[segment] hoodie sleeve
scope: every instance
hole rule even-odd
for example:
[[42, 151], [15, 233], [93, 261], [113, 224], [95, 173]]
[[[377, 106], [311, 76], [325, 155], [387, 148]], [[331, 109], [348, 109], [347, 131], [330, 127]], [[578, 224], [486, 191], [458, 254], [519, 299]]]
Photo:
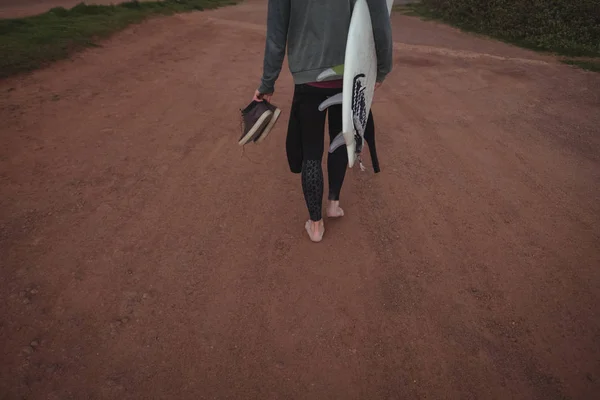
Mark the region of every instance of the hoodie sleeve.
[[383, 82], [387, 75], [392, 69], [393, 43], [390, 16], [388, 9], [386, 0], [367, 0], [371, 16], [377, 59], [377, 69], [378, 67], [376, 82]]
[[267, 28], [265, 50], [263, 65], [263, 74], [259, 88], [259, 93], [273, 93], [275, 82], [278, 78], [280, 73], [285, 55], [286, 46], [289, 22], [290, 4], [290, 0], [269, 0], [268, 4], [267, 23]]

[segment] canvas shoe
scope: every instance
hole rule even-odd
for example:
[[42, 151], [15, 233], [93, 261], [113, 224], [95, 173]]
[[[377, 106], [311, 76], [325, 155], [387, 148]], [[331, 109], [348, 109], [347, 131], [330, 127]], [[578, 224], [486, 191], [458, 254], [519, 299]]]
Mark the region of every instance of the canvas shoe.
[[269, 119], [268, 123], [262, 132], [255, 136], [254, 142], [259, 143], [263, 141], [267, 136], [277, 121], [281, 113], [280, 109], [274, 105], [270, 103], [265, 100], [263, 100], [268, 109], [272, 112], [272, 114]]
[[238, 142], [239, 145], [244, 145], [251, 141], [255, 140], [264, 130], [269, 123], [273, 113], [265, 101], [259, 102], [253, 100], [245, 109], [241, 110], [242, 116], [242, 134]]

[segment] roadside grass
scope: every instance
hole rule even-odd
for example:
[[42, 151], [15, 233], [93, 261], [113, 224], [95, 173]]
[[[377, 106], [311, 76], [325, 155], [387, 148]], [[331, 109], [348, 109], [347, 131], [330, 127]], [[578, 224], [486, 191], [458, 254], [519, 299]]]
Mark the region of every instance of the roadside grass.
[[114, 5], [89, 5], [81, 3], [70, 9], [59, 7], [39, 15], [13, 19], [0, 19], [0, 79], [16, 74], [33, 70], [44, 66], [54, 61], [66, 58], [71, 54], [87, 47], [98, 46], [97, 41], [123, 29], [132, 24], [138, 23], [152, 16], [164, 15], [201, 10], [236, 4], [238, 0], [166, 0], [144, 2], [130, 1]]
[[560, 61], [566, 64], [578, 67], [582, 69], [594, 72], [600, 72], [600, 58], [596, 59], [579, 59], [568, 58]]
[[425, 20], [433, 20], [440, 19], [427, 7], [421, 3], [410, 3], [412, 4], [398, 5], [393, 5], [392, 11], [400, 12], [405, 15], [411, 16], [415, 16]]
[[433, 10], [425, 4], [421, 3], [413, 3], [413, 4], [394, 6], [393, 10], [408, 16], [414, 16], [426, 21], [433, 21], [442, 22], [455, 27], [463, 31], [493, 38], [506, 43], [542, 53], [547, 53], [556, 55], [561, 57], [561, 62], [570, 65], [583, 69], [595, 72], [600, 72], [600, 52], [589, 51], [558, 45], [547, 47], [543, 47], [531, 40], [520, 38], [509, 38], [492, 32], [479, 29], [454, 21], [449, 20]]

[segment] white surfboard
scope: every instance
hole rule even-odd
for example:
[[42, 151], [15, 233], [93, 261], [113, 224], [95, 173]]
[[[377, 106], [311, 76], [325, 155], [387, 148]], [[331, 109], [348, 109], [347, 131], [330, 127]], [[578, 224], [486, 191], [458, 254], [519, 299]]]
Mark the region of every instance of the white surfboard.
[[[329, 151], [332, 152], [345, 142], [348, 154], [348, 164], [351, 169], [362, 149], [364, 142], [364, 133], [373, 97], [377, 71], [377, 62], [371, 17], [366, 0], [357, 0], [354, 6], [349, 28], [346, 48], [344, 65], [335, 67], [323, 72], [317, 80], [323, 80], [333, 76], [343, 74], [343, 92], [323, 102], [318, 108], [322, 110], [333, 104], [342, 104], [342, 133], [331, 143]], [[390, 15], [394, 0], [387, 0], [388, 13]]]

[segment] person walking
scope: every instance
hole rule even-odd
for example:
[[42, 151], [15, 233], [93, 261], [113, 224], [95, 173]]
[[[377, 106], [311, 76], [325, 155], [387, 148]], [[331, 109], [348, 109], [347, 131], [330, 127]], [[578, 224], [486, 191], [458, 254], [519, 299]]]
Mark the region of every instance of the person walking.
[[[288, 63], [295, 84], [286, 140], [286, 150], [290, 171], [301, 174], [301, 184], [309, 216], [305, 228], [312, 242], [321, 242], [325, 229], [322, 213], [323, 181], [322, 160], [324, 149], [324, 133], [326, 113], [329, 112], [328, 129], [331, 142], [341, 131], [341, 105], [334, 105], [323, 111], [318, 110], [319, 104], [329, 97], [342, 91], [343, 79], [338, 76], [322, 82], [317, 82], [317, 76], [325, 70], [344, 63], [347, 36], [355, 0], [268, 0], [267, 29], [262, 78], [253, 96], [253, 102], [266, 102], [269, 106], [275, 91], [275, 83], [279, 77], [287, 47]], [[377, 69], [376, 88], [380, 86], [392, 68], [392, 46], [391, 25], [386, 0], [366, 0], [371, 14], [377, 59]], [[343, 216], [344, 212], [340, 205], [340, 195], [348, 162], [346, 146], [341, 146], [327, 156], [327, 168], [329, 187], [326, 214], [330, 219]]]

